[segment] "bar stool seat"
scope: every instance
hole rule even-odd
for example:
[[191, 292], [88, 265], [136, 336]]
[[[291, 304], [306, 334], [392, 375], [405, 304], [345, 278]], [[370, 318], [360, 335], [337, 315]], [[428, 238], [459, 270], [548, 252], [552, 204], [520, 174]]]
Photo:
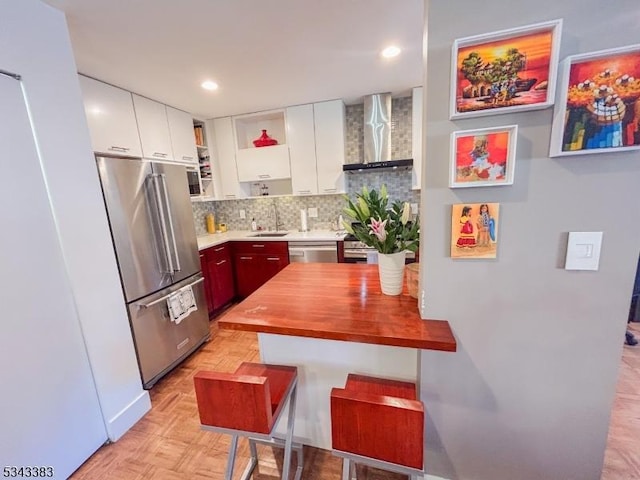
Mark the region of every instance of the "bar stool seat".
[[417, 391], [415, 383], [384, 379], [361, 375], [349, 374], [344, 389], [332, 388], [331, 395], [332, 448], [333, 454], [343, 458], [343, 480], [350, 480], [355, 477], [355, 463], [361, 463], [386, 470], [405, 474], [415, 478], [424, 473], [423, 455], [424, 433], [424, 404], [417, 399]]
[[[238, 437], [243, 436], [248, 437], [251, 454], [251, 460], [242, 476], [243, 480], [250, 477], [258, 462], [256, 443], [284, 446], [285, 454], [282, 470], [282, 480], [289, 480], [292, 449], [296, 451], [298, 461], [294, 480], [300, 480], [303, 466], [302, 446], [293, 442], [293, 435], [297, 380], [297, 367], [243, 362], [233, 374], [208, 371], [198, 371], [194, 377], [194, 384], [201, 425], [203, 429], [229, 434], [232, 438], [225, 476], [225, 480], [232, 480]], [[287, 433], [284, 440], [273, 437], [273, 431], [282, 413], [289, 399]]]

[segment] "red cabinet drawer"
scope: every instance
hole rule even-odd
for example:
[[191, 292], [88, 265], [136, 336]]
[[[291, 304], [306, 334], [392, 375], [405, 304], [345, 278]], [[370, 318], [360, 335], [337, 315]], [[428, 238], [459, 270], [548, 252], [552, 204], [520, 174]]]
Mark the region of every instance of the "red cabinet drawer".
[[233, 254], [267, 254], [286, 255], [288, 258], [288, 242], [282, 241], [267, 241], [254, 240], [250, 241], [238, 241], [232, 242]]

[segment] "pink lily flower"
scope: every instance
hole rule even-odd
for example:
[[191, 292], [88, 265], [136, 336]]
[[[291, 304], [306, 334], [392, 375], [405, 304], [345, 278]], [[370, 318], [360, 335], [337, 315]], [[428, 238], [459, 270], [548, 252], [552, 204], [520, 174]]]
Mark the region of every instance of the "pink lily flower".
[[371, 229], [369, 233], [373, 234], [377, 237], [380, 242], [384, 242], [387, 236], [387, 233], [385, 228], [388, 218], [383, 221], [379, 219], [376, 220], [375, 218], [371, 217], [371, 224], [370, 222]]

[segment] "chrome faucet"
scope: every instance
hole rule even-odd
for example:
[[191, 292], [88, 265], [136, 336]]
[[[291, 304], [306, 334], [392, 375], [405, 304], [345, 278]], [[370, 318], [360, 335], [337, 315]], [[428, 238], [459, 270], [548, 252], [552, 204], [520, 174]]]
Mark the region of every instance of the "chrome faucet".
[[274, 226], [273, 230], [275, 231], [279, 231], [280, 227], [284, 226], [284, 224], [279, 221], [279, 217], [277, 208], [277, 204], [275, 199], [273, 199], [273, 202], [270, 209], [269, 214], [270, 218], [273, 214], [274, 222]]

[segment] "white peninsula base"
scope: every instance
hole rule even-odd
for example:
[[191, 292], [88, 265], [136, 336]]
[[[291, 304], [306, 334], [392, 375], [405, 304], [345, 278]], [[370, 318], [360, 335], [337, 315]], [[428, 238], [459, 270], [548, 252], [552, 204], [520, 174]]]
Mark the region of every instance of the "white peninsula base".
[[[297, 366], [299, 375], [294, 436], [297, 442], [331, 451], [330, 391], [335, 387], [344, 388], [347, 374], [355, 373], [415, 382], [417, 378], [418, 366], [418, 349], [342, 341], [258, 333], [258, 337], [261, 361], [265, 363]], [[277, 436], [283, 436], [286, 432], [286, 420], [284, 415], [277, 427]]]

